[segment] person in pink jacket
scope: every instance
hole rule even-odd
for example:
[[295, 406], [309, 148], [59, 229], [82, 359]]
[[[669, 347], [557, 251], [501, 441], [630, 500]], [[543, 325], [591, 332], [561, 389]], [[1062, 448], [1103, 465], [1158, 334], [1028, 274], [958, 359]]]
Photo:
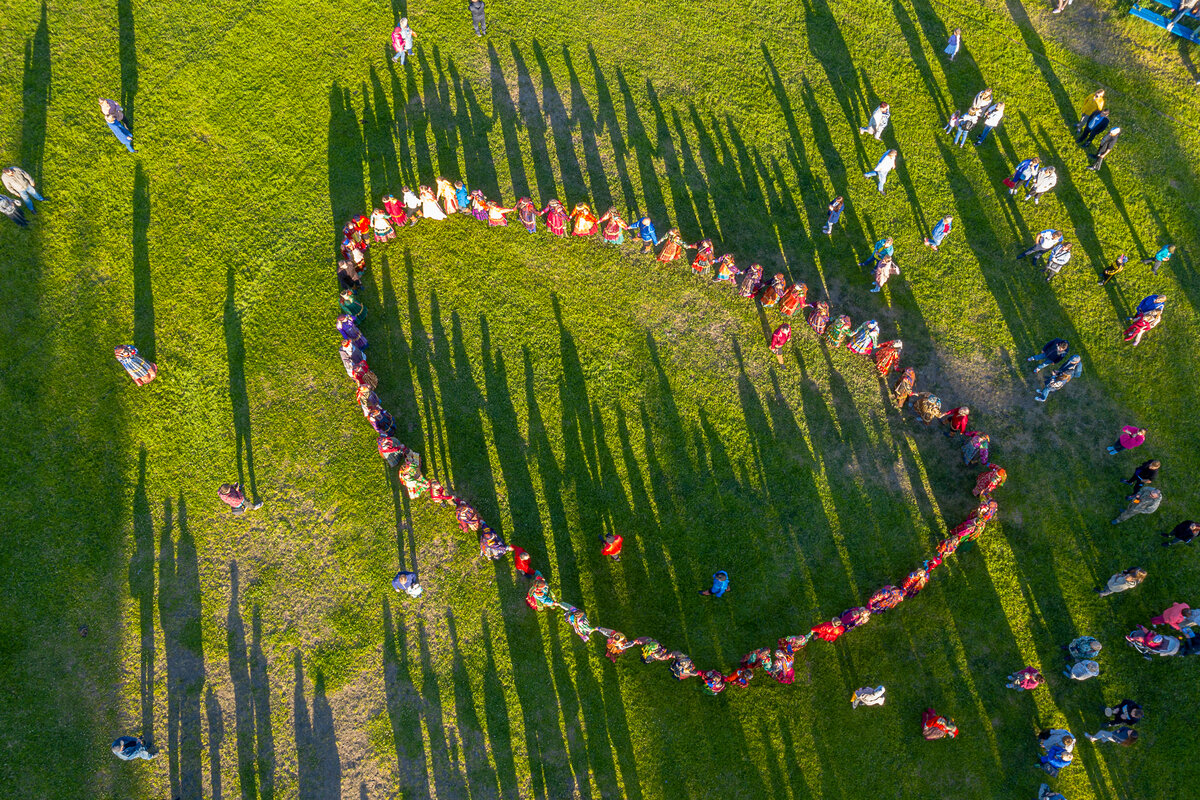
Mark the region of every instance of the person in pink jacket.
[[1107, 447], [1108, 454], [1113, 455], [1124, 450], [1132, 449], [1144, 443], [1147, 431], [1133, 426], [1124, 426], [1118, 439], [1115, 443]]
[[407, 56], [412, 51], [414, 37], [408, 22], [407, 18], [401, 18], [398, 25], [394, 29], [391, 36], [391, 40], [395, 53], [392, 60], [394, 62], [398, 60], [402, 66], [405, 65]]

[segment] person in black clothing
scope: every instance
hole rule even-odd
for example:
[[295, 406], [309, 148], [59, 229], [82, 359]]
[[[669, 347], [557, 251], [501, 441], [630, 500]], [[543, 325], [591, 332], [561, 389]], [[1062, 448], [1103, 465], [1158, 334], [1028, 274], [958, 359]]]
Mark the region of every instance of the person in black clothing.
[[1027, 361], [1037, 362], [1033, 370], [1035, 374], [1045, 367], [1059, 364], [1065, 357], [1069, 349], [1068, 341], [1061, 339], [1054, 339], [1047, 343], [1042, 349], [1041, 353], [1028, 358]]
[[478, 36], [482, 36], [486, 35], [486, 30], [485, 7], [484, 0], [469, 0], [468, 6], [471, 13], [474, 28]]
[[1136, 492], [1144, 485], [1152, 483], [1156, 479], [1157, 473], [1161, 465], [1157, 459], [1147, 461], [1138, 466], [1131, 477], [1122, 481], [1124, 483], [1133, 486], [1133, 491]]
[[1101, 140], [1096, 154], [1093, 157], [1093, 164], [1087, 168], [1093, 171], [1099, 171], [1105, 159], [1113, 149], [1121, 132], [1121, 128], [1117, 127], [1112, 127]]
[[1077, 140], [1078, 143], [1085, 147], [1089, 146], [1094, 138], [1104, 132], [1109, 127], [1109, 111], [1105, 109], [1094, 113], [1090, 116], [1084, 125]]
[[1119, 705], [1112, 707], [1107, 707], [1103, 710], [1108, 720], [1107, 725], [1114, 727], [1124, 725], [1134, 725], [1142, 719], [1143, 715], [1142, 707], [1137, 703], [1128, 699], [1123, 699]]
[[1193, 521], [1183, 521], [1171, 531], [1160, 534], [1168, 540], [1161, 544], [1165, 547], [1177, 543], [1181, 543], [1188, 544], [1200, 534], [1200, 524]]

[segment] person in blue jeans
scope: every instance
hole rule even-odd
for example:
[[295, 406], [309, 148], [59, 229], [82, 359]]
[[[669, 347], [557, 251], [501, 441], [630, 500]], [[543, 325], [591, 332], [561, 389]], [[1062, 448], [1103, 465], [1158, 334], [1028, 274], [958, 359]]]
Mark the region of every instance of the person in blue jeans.
[[6, 189], [19, 196], [31, 213], [35, 213], [34, 200], [45, 202], [45, 198], [40, 195], [31, 176], [24, 170], [18, 167], [10, 166], [0, 171], [0, 181]]
[[977, 146], [982, 144], [988, 137], [991, 132], [999, 125], [1004, 115], [1005, 104], [1001, 102], [995, 104], [988, 109], [984, 117], [984, 125], [981, 133], [975, 143]]
[[712, 580], [712, 586], [699, 592], [702, 595], [706, 596], [721, 597], [729, 591], [729, 577], [727, 572], [722, 570], [714, 573]]
[[1069, 349], [1069, 343], [1065, 340], [1057, 338], [1046, 343], [1039, 354], [1030, 357], [1026, 360], [1034, 363], [1033, 370], [1035, 374], [1047, 366], [1058, 365], [1066, 356]]
[[642, 216], [630, 229], [635, 230], [642, 241], [641, 254], [652, 253], [654, 248], [660, 241], [653, 224], [648, 216]]
[[151, 753], [140, 738], [128, 736], [121, 736], [112, 743], [112, 752], [119, 758], [126, 761], [139, 759], [151, 760], [155, 758], [158, 753]]
[[106, 123], [116, 137], [127, 149], [131, 153], [135, 153], [132, 143], [132, 134], [124, 121], [124, 112], [120, 105], [111, 99], [100, 99], [99, 104]]

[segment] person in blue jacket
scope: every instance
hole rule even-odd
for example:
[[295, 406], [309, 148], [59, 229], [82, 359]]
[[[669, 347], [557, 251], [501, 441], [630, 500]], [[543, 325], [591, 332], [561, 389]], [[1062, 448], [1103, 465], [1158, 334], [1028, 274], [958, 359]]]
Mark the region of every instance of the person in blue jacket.
[[729, 577], [727, 572], [721, 570], [714, 573], [712, 580], [712, 586], [699, 592], [702, 595], [706, 596], [721, 597], [729, 591]]
[[642, 241], [641, 254], [652, 253], [660, 241], [653, 224], [648, 216], [642, 216], [630, 229], [635, 230]]

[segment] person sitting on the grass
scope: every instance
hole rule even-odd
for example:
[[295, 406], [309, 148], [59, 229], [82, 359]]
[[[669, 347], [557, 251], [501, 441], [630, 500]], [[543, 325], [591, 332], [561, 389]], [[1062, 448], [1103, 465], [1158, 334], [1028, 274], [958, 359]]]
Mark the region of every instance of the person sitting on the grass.
[[591, 624], [583, 610], [572, 606], [567, 606], [564, 615], [565, 621], [584, 642], [589, 641], [591, 634], [597, 631], [597, 627]]
[[692, 267], [694, 274], [700, 277], [705, 278], [709, 277], [715, 261], [714, 246], [711, 239], [702, 239], [697, 245], [697, 253], [692, 263]]
[[720, 570], [713, 574], [711, 587], [706, 589], [700, 590], [699, 594], [706, 596], [721, 597], [730, 590], [729, 574], [724, 570]]
[[527, 197], [522, 197], [517, 202], [515, 207], [519, 220], [529, 233], [537, 233], [537, 210], [532, 200]]
[[815, 334], [822, 335], [825, 331], [830, 318], [830, 311], [828, 303], [824, 301], [820, 301], [810, 307], [813, 309], [809, 312], [808, 322]]
[[418, 577], [416, 573], [411, 571], [401, 571], [396, 574], [392, 581], [393, 588], [398, 592], [403, 592], [411, 597], [418, 597], [424, 592], [418, 581]]
[[852, 325], [850, 318], [846, 315], [840, 315], [830, 323], [825, 332], [825, 341], [832, 347], [840, 347], [851, 333]]
[[857, 708], [861, 706], [876, 706], [885, 704], [885, 687], [881, 685], [877, 687], [864, 687], [853, 692], [851, 698], [852, 708]]
[[469, 194], [469, 207], [472, 215], [477, 221], [484, 222], [488, 221], [488, 202], [481, 189], [474, 189]]
[[735, 259], [733, 255], [727, 253], [719, 258], [716, 263], [715, 280], [718, 282], [726, 281], [734, 284], [741, 272], [737, 267]]
[[787, 288], [786, 276], [782, 273], [777, 273], [772, 282], [759, 296], [759, 302], [763, 308], [768, 308], [777, 305]]
[[890, 371], [900, 371], [899, 361], [903, 348], [902, 340], [890, 340], [879, 345], [875, 349], [875, 356], [876, 368], [881, 376], [886, 377]]
[[157, 375], [157, 367], [155, 363], [150, 362], [138, 355], [136, 347], [129, 345], [122, 345], [114, 348], [114, 356], [137, 386], [143, 386], [153, 381]]
[[567, 235], [567, 228], [568, 216], [565, 207], [556, 199], [552, 199], [547, 203], [546, 207], [539, 212], [540, 215], [545, 216], [547, 225], [552, 234], [562, 237]]
[[807, 287], [804, 283], [797, 282], [787, 289], [780, 301], [779, 306], [780, 312], [786, 316], [791, 316], [799, 309], [805, 308], [807, 304], [806, 299]]
[[741, 282], [739, 289], [739, 295], [744, 298], [749, 298], [754, 296], [758, 291], [761, 285], [763, 270], [762, 266], [758, 264], [752, 264], [746, 272]]
[[599, 220], [600, 230], [603, 240], [611, 244], [619, 245], [624, 242], [625, 234], [629, 227], [617, 212], [615, 208], [610, 208]]
[[1045, 682], [1044, 678], [1038, 669], [1031, 666], [1027, 666], [1007, 677], [1006, 688], [1014, 689], [1020, 691], [1030, 691], [1040, 686]]
[[937, 740], [947, 737], [956, 738], [958, 734], [958, 729], [953, 719], [940, 715], [933, 708], [927, 708], [922, 716], [922, 736], [927, 740]]
[[913, 395], [913, 409], [922, 422], [928, 425], [941, 417], [941, 399], [929, 392], [922, 392]]
[[898, 409], [902, 409], [913, 393], [916, 377], [915, 369], [909, 367], [904, 369], [900, 378], [895, 385], [892, 391], [892, 398], [894, 403]]
[[573, 235], [578, 236], [587, 236], [596, 235], [598, 228], [598, 220], [587, 203], [578, 203], [571, 212], [572, 228]]
[[662, 250], [659, 253], [657, 259], [660, 263], [668, 263], [676, 260], [682, 258], [686, 259], [686, 249], [691, 249], [692, 246], [686, 245], [677, 229], [670, 229], [663, 237], [662, 242], [664, 242]]

